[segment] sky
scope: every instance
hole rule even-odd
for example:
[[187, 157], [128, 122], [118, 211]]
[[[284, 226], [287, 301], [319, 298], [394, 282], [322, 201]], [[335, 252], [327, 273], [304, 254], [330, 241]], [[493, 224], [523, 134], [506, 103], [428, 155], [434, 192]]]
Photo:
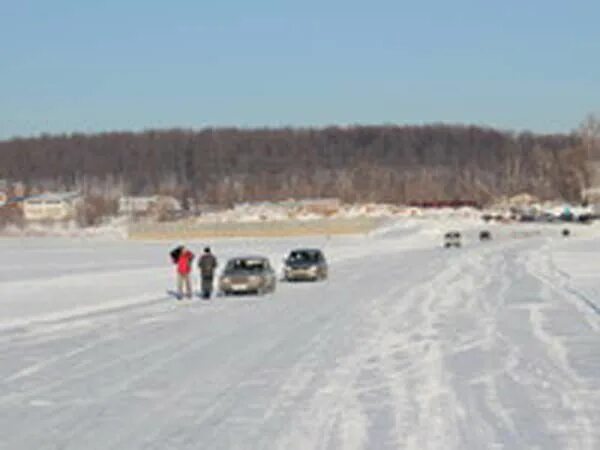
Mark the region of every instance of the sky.
[[96, 132], [158, 128], [201, 128], [209, 126], [259, 127], [437, 123], [472, 124], [545, 133], [572, 131], [588, 114], [600, 111], [600, 2], [596, 0], [468, 0], [372, 1], [179, 0], [0, 0], [0, 139], [46, 133]]

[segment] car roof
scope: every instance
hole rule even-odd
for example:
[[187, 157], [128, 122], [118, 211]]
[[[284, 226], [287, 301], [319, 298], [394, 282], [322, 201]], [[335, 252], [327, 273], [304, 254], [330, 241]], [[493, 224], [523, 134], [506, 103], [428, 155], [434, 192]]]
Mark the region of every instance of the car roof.
[[298, 248], [290, 250], [290, 253], [297, 252], [301, 252], [318, 253], [322, 253], [322, 251], [320, 249], [316, 248]]
[[248, 255], [244, 256], [238, 256], [229, 258], [228, 261], [241, 260], [253, 260], [268, 261], [268, 258], [264, 256], [254, 255]]

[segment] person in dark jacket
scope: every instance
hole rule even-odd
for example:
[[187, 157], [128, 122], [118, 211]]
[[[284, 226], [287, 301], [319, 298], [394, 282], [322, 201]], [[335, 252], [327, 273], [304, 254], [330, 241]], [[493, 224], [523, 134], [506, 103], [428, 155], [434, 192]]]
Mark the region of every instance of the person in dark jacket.
[[176, 267], [177, 275], [177, 296], [180, 300], [184, 295], [188, 298], [192, 298], [192, 289], [191, 278], [190, 276], [194, 254], [183, 246], [175, 248], [171, 253], [171, 257]]
[[210, 247], [206, 247], [203, 254], [200, 258], [198, 264], [200, 270], [201, 282], [202, 297], [205, 299], [209, 299], [212, 293], [214, 276], [217, 265], [217, 260], [211, 252]]

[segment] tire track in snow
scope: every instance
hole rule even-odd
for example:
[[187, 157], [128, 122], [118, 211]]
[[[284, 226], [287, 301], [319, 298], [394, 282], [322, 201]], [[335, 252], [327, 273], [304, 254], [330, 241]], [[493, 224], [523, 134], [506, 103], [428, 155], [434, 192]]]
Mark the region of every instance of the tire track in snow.
[[[83, 366], [70, 367], [73, 376], [62, 378], [51, 383], [46, 384], [37, 389], [29, 390], [25, 393], [21, 394], [15, 394], [0, 398], [0, 404], [4, 404], [12, 402], [20, 402], [32, 397], [36, 397], [48, 392], [56, 391], [60, 386], [71, 384], [77, 380], [92, 378], [121, 364], [125, 365], [129, 365], [136, 361], [147, 359], [151, 355], [163, 352], [170, 354], [176, 349], [181, 348], [182, 344], [191, 340], [195, 333], [193, 330], [179, 339], [167, 341], [163, 343], [143, 350], [138, 352], [129, 353], [124, 357], [110, 360], [99, 364], [95, 361], [89, 361], [87, 365], [92, 366], [91, 370], [82, 370]], [[114, 339], [108, 339], [102, 336], [97, 342], [84, 346], [88, 351], [111, 342], [116, 342], [122, 340], [126, 336], [117, 334]], [[207, 346], [212, 340], [217, 339], [220, 335], [214, 335], [205, 340]], [[70, 353], [76, 355], [82, 353], [76, 349]], [[59, 363], [64, 361], [60, 357], [52, 363]]]
[[410, 359], [416, 362], [410, 378], [412, 385], [406, 386], [412, 391], [415, 398], [412, 434], [397, 437], [399, 445], [407, 449], [457, 448], [459, 438], [457, 422], [457, 415], [462, 411], [450, 382], [444, 360], [446, 343], [441, 335], [447, 314], [469, 301], [463, 297], [463, 289], [473, 283], [473, 276], [466, 269], [470, 255], [469, 251], [466, 255], [459, 255], [451, 266], [413, 294], [420, 298], [418, 307], [407, 313], [412, 317], [412, 326], [404, 332], [404, 340], [413, 344], [406, 347]]
[[[39, 344], [36, 340], [42, 340], [46, 344], [52, 340], [73, 339], [80, 338], [105, 328], [110, 328], [110, 324], [97, 322], [99, 318], [114, 320], [111, 316], [125, 312], [142, 312], [149, 314], [148, 307], [164, 304], [171, 299], [164, 297], [145, 302], [95, 313], [89, 313], [55, 321], [37, 323], [30, 328], [34, 333], [33, 342], [26, 338], [30, 332], [25, 332], [25, 340], [16, 343], [6, 339], [13, 349], [17, 347], [23, 352]], [[37, 362], [20, 369], [4, 378], [4, 382], [9, 383], [35, 374], [44, 369], [90, 351], [101, 345], [119, 339], [119, 333], [114, 331], [115, 326], [110, 334], [105, 334], [100, 338], [71, 350]], [[83, 335], [69, 336], [64, 337], [64, 332], [79, 327], [83, 328]], [[166, 313], [173, 309], [161, 309], [152, 311], [153, 314]]]
[[[152, 361], [159, 361], [155, 365], [158, 371], [160, 366], [166, 364], [167, 360], [185, 360], [184, 355], [180, 350], [174, 356], [171, 349], [181, 349], [181, 343], [188, 341], [192, 341], [192, 346], [187, 353], [199, 352], [203, 348], [212, 346], [214, 342], [227, 337], [227, 333], [214, 334], [210, 336], [209, 342], [202, 346], [198, 345], [199, 341], [192, 337], [198, 333], [198, 329], [193, 329], [186, 337], [178, 341], [170, 341], [166, 346], [157, 346], [150, 350], [139, 354], [135, 353], [135, 358], [128, 357], [123, 361], [116, 361], [115, 364], [131, 365], [132, 360], [145, 359]], [[115, 389], [114, 387], [112, 396], [116, 398], [128, 391], [135, 380], [140, 380], [150, 375], [150, 371], [137, 374], [134, 381], [129, 377], [127, 386], [123, 385]], [[74, 368], [78, 373], [76, 377], [68, 380], [62, 380], [58, 385], [67, 385], [72, 384], [75, 379], [92, 379], [92, 381], [99, 378], [99, 371], [94, 371], [87, 373], [82, 373], [80, 369]], [[93, 421], [78, 420], [69, 430], [73, 437], [92, 426]], [[251, 311], [243, 312], [251, 318], [251, 322], [247, 324], [249, 328], [255, 327], [259, 323], [265, 318], [254, 316]], [[59, 425], [66, 421], [64, 417], [56, 417], [52, 416], [50, 423], [46, 428], [53, 429], [55, 425]], [[30, 392], [31, 396], [37, 396], [47, 390], [45, 387], [42, 391]], [[155, 355], [159, 349], [162, 355], [165, 353], [170, 356], [166, 359], [161, 356]], [[102, 367], [103, 371], [110, 369], [114, 364], [110, 363]], [[104, 396], [99, 401], [110, 405], [110, 402], [107, 403], [108, 397]], [[228, 305], [238, 311], [239, 310], [233, 302]], [[61, 386], [51, 386], [54, 391]], [[240, 331], [234, 329], [233, 333], [239, 333]], [[185, 390], [181, 390], [181, 394], [185, 394]], [[359, 271], [356, 276], [361, 276]], [[270, 301], [261, 299], [260, 301]], [[247, 332], [246, 328], [242, 331]], [[68, 411], [65, 416], [70, 414]], [[284, 303], [282, 307], [286, 307]], [[282, 351], [281, 347], [278, 351]]]
[[[344, 302], [336, 302], [327, 308], [326, 312], [320, 311], [317, 316], [310, 316], [295, 323], [293, 327], [287, 330], [283, 339], [271, 343], [267, 351], [258, 355], [260, 359], [254, 362], [250, 366], [234, 372], [237, 374], [234, 380], [229, 381], [224, 385], [208, 407], [199, 407], [197, 416], [192, 418], [182, 417], [179, 413], [160, 429], [156, 429], [146, 441], [160, 441], [159, 437], [169, 425], [181, 423], [191, 423], [196, 429], [210, 423], [211, 435], [217, 437], [223, 429], [234, 425], [239, 427], [240, 423], [233, 424], [230, 415], [240, 402], [240, 391], [246, 389], [245, 383], [251, 384], [256, 383], [256, 389], [261, 387], [261, 368], [265, 362], [269, 363], [290, 352], [301, 355], [294, 367], [302, 367], [302, 383], [308, 383], [311, 378], [306, 358], [318, 364], [318, 360], [314, 358], [315, 353], [326, 346], [328, 333], [333, 325], [329, 320], [318, 329], [321, 330], [299, 349], [295, 348], [298, 331], [305, 329], [315, 330], [322, 321], [322, 317], [339, 317], [339, 313], [346, 316], [347, 308]], [[184, 396], [194, 384], [194, 380], [187, 380], [182, 386], [167, 405], [160, 405], [153, 413], [168, 408], [168, 404], [177, 403], [179, 398]], [[169, 443], [177, 448], [195, 448], [195, 442], [186, 440], [183, 433], [174, 433]], [[258, 429], [269, 421], [269, 410], [252, 419], [243, 419]], [[352, 271], [346, 281], [352, 283], [363, 283], [366, 275], [358, 271]], [[286, 401], [293, 401], [287, 394], [275, 399], [276, 406], [270, 405], [271, 418], [275, 409]], [[205, 439], [202, 445], [211, 448], [217, 448], [217, 443], [210, 439]], [[136, 426], [143, 429], [146, 416]], [[263, 448], [261, 443], [253, 443], [251, 448]], [[124, 437], [118, 442], [126, 442], [128, 437]], [[252, 435], [260, 437], [258, 430]], [[253, 438], [249, 436], [247, 442], [252, 442]], [[293, 383], [297, 383], [299, 379], [294, 379]], [[245, 405], [240, 405], [239, 409], [243, 409]], [[248, 332], [241, 329], [242, 334]], [[286, 390], [285, 386], [279, 390]], [[303, 389], [296, 386], [299, 391]]]
[[[379, 363], [382, 367], [380, 378], [386, 380], [396, 409], [395, 415], [396, 441], [388, 448], [464, 448], [464, 432], [469, 432], [466, 416], [469, 406], [452, 385], [452, 372], [447, 365], [448, 356], [469, 346], [487, 346], [495, 333], [493, 327], [484, 324], [482, 331], [474, 329], [465, 336], [452, 329], [452, 322], [458, 317], [465, 315], [476, 321], [488, 305], [475, 293], [491, 283], [493, 279], [488, 266], [482, 266], [483, 259], [472, 251], [467, 251], [450, 260], [451, 264], [447, 269], [433, 277], [431, 281], [409, 291], [401, 302], [413, 307], [380, 310], [373, 320], [381, 325], [381, 335], [384, 343], [379, 354]], [[494, 435], [487, 433], [481, 439], [481, 444], [485, 445], [494, 440]], [[414, 397], [416, 392], [416, 401], [408, 402], [404, 399], [408, 395]], [[482, 252], [486, 254], [493, 253], [497, 248]], [[404, 327], [398, 327], [398, 323], [403, 323]], [[463, 435], [458, 434], [461, 427]]]
[[[293, 448], [310, 448], [321, 449], [326, 447], [331, 438], [336, 422], [343, 413], [345, 418], [344, 423], [348, 424], [339, 439], [343, 448], [351, 449], [356, 448], [361, 449], [366, 438], [366, 418], [361, 412], [362, 404], [351, 394], [355, 382], [361, 370], [362, 356], [349, 356], [340, 361], [334, 368], [327, 371], [326, 377], [329, 381], [314, 393], [310, 402], [299, 417], [297, 412], [292, 414], [293, 427], [275, 441], [274, 448], [286, 449]], [[365, 302], [361, 310], [364, 314], [353, 315], [358, 324], [346, 323], [346, 327], [359, 335], [364, 334], [364, 328], [368, 328], [367, 324], [369, 309], [390, 296], [394, 296], [400, 293], [404, 288], [394, 287], [382, 295], [374, 297]], [[371, 341], [369, 346], [375, 346], [377, 342]]]
[[[560, 309], [565, 307], [560, 304], [560, 300], [566, 300], [566, 304], [582, 312], [592, 330], [597, 331], [598, 323], [590, 318], [590, 313], [595, 314], [595, 310], [588, 305], [582, 310], [581, 298], [574, 294], [568, 287], [560, 272], [553, 263], [551, 249], [547, 243], [539, 252], [525, 254], [523, 264], [528, 274], [541, 282], [545, 293], [544, 298], [552, 298], [554, 304], [544, 305], [534, 305], [530, 307], [530, 318], [533, 332], [539, 341], [543, 343], [548, 351], [547, 358], [552, 363], [555, 374], [552, 380], [556, 390], [556, 395], [560, 395], [562, 406], [571, 410], [571, 425], [563, 424], [564, 419], [555, 419], [562, 432], [563, 437], [568, 440], [568, 448], [580, 448], [584, 450], [592, 450], [598, 448], [598, 439], [600, 435], [595, 425], [600, 418], [600, 411], [594, 405], [593, 398], [600, 399], [596, 390], [587, 383], [577, 372], [569, 361], [569, 351], [566, 345], [567, 336], [562, 337], [556, 334], [550, 333], [545, 325], [549, 319], [547, 315], [555, 308], [560, 315]], [[589, 415], [594, 414], [595, 419]]]
[[[220, 423], [223, 423], [223, 418], [218, 418], [220, 410], [230, 411], [236, 403], [241, 400], [237, 397], [238, 389], [247, 381], [251, 374], [261, 367], [263, 361], [256, 361], [250, 367], [246, 367], [241, 371], [232, 371], [236, 373], [235, 378], [227, 382], [212, 399], [208, 408], [201, 409], [195, 417], [181, 417], [179, 411], [160, 427], [147, 432], [147, 423], [154, 416], [164, 411], [180, 409], [175, 407], [191, 393], [198, 380], [189, 376], [183, 379], [174, 392], [170, 392], [169, 397], [144, 413], [141, 417], [137, 417], [130, 425], [126, 434], [107, 444], [103, 444], [103, 448], [110, 449], [127, 448], [123, 445], [146, 429], [144, 441], [147, 448], [152, 448], [152, 443], [157, 441], [163, 444], [159, 437], [169, 425], [180, 423], [187, 424], [191, 422], [194, 426], [200, 427], [207, 421], [211, 421], [213, 433], [218, 431]], [[184, 436], [175, 434], [173, 445], [177, 448], [187, 448], [191, 443], [186, 441]], [[267, 354], [277, 354], [284, 351], [285, 342], [278, 342], [273, 344]], [[229, 365], [234, 366], [238, 358], [237, 355], [232, 355], [229, 360]], [[318, 337], [307, 343], [307, 349], [311, 349]], [[309, 323], [304, 322], [297, 325], [301, 328]], [[222, 371], [228, 367], [219, 366]], [[208, 442], [203, 442], [204, 447]]]
[[[97, 379], [100, 372], [108, 370], [120, 364], [127, 366], [131, 365], [133, 361], [149, 360], [153, 362], [124, 381], [113, 385], [108, 389], [103, 385], [104, 391], [101, 397], [103, 402], [112, 397], [119, 397], [136, 383], [162, 368], [169, 363], [191, 352], [195, 352], [212, 344], [221, 335], [213, 335], [203, 340], [197, 340], [197, 331], [192, 328], [179, 339], [170, 341], [163, 345], [154, 346], [147, 350], [101, 365], [100, 369], [83, 373], [74, 366], [73, 371], [78, 372], [76, 376], [57, 381], [21, 396], [17, 395], [7, 398], [0, 399], [0, 404], [20, 402], [24, 402], [33, 398], [52, 391], [56, 392], [62, 386], [71, 385], [75, 380], [84, 379]], [[75, 438], [77, 433], [88, 427], [94, 427], [95, 417], [84, 419], [80, 418], [70, 425], [67, 436], [62, 439], [62, 445], [66, 448], [71, 437]], [[60, 413], [53, 412], [50, 418], [44, 422], [44, 426], [37, 430], [38, 434], [46, 430], [58, 429], [59, 425], [65, 423], [65, 416], [70, 417], [71, 412], [66, 408]], [[14, 441], [8, 441], [14, 445], [22, 440], [23, 436], [16, 436]]]
[[[440, 283], [444, 284], [447, 277], [457, 277], [461, 271], [459, 267], [451, 266], [439, 274], [423, 274], [423, 280], [418, 287], [407, 290], [405, 286], [393, 288], [382, 296], [372, 299], [361, 322], [364, 329], [368, 330], [365, 334], [366, 342], [360, 343], [354, 355], [341, 361], [328, 378], [332, 380], [319, 390], [309, 405], [303, 409], [302, 415], [293, 419], [294, 429], [276, 442], [275, 448], [373, 448], [374, 443], [369, 441], [368, 429], [369, 422], [364, 413], [365, 406], [360, 396], [366, 391], [358, 382], [360, 375], [381, 361], [377, 357], [387, 349], [382, 347], [382, 342], [388, 340], [390, 345], [400, 344], [405, 345], [413, 334], [422, 332], [422, 328], [411, 328], [409, 332], [403, 332], [395, 339], [390, 339], [390, 329], [394, 328], [405, 312], [412, 307], [419, 307], [423, 292], [427, 293], [428, 276], [436, 280], [444, 278]], [[392, 385], [383, 387], [391, 390], [401, 376], [396, 369], [384, 375], [384, 384]], [[401, 386], [399, 394], [397, 387], [395, 398], [400, 400], [410, 390], [407, 386]], [[390, 448], [398, 448], [397, 442], [391, 444]], [[403, 404], [407, 402], [391, 402]], [[315, 423], [320, 425], [315, 429]]]

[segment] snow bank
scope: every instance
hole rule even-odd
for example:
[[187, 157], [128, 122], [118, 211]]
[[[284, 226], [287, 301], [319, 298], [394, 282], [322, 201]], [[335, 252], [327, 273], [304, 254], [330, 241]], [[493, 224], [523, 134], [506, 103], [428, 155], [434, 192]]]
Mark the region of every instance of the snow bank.
[[296, 220], [304, 221], [317, 220], [325, 218], [348, 219], [362, 217], [374, 218], [415, 217], [433, 217], [438, 218], [451, 217], [472, 218], [479, 217], [481, 212], [472, 208], [453, 208], [427, 209], [397, 205], [372, 203], [360, 204], [349, 204], [341, 205], [334, 210], [319, 214], [310, 208], [298, 207], [291, 207], [274, 203], [261, 203], [259, 204], [243, 204], [231, 209], [203, 214], [195, 220], [199, 223], [223, 223], [227, 222], [238, 223], [251, 223]]
[[0, 237], [69, 237], [76, 238], [105, 237], [119, 239], [123, 239], [127, 237], [127, 229], [125, 220], [122, 218], [113, 218], [109, 223], [94, 227], [81, 227], [75, 221], [50, 223], [28, 223], [24, 227], [20, 227], [13, 225], [9, 225], [4, 228], [0, 229]]

